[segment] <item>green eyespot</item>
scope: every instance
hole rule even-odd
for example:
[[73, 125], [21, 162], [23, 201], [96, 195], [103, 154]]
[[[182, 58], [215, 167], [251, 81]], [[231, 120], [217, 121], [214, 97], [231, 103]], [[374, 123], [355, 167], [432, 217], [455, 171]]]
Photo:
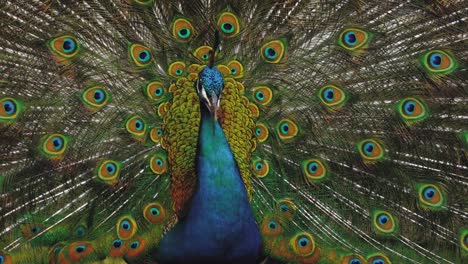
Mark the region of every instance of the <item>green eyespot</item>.
[[428, 73], [432, 75], [443, 75], [450, 74], [458, 68], [458, 63], [454, 55], [450, 51], [446, 50], [439, 50], [435, 49], [437, 50], [432, 50], [425, 53], [421, 56], [419, 60], [421, 65], [426, 71]]

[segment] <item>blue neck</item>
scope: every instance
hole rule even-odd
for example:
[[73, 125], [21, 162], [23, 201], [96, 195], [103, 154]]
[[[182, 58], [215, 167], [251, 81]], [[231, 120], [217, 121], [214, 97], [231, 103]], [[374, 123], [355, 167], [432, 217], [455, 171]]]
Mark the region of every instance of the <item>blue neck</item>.
[[258, 256], [261, 244], [261, 238], [250, 205], [245, 187], [235, 160], [223, 131], [218, 121], [202, 105], [202, 114], [198, 144], [197, 167], [198, 185], [190, 204], [187, 215], [164, 237], [160, 247], [160, 256], [162, 261], [166, 260], [170, 263], [198, 260], [210, 261], [254, 263]]

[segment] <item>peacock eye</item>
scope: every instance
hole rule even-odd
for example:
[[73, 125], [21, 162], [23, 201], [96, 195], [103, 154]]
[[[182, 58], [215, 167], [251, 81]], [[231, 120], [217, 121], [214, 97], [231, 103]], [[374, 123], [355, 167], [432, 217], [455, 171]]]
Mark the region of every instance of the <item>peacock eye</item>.
[[146, 46], [139, 44], [131, 44], [129, 48], [130, 56], [132, 60], [137, 66], [141, 67], [145, 67], [151, 64], [152, 60], [152, 56], [150, 50]]
[[22, 109], [21, 104], [16, 100], [12, 98], [4, 98], [0, 99], [0, 122], [5, 121], [3, 122], [8, 122], [12, 121], [17, 118]]
[[315, 250], [315, 243], [312, 236], [308, 233], [304, 232], [296, 235], [290, 240], [290, 244], [294, 252], [295, 253], [300, 256], [309, 256], [313, 254]]
[[339, 37], [338, 42], [339, 45], [344, 48], [351, 51], [356, 50], [362, 47], [365, 47], [369, 40], [369, 33], [360, 29], [354, 28], [350, 28], [343, 31], [342, 31]]
[[400, 116], [402, 120], [408, 124], [411, 124], [420, 121], [424, 120], [430, 116], [427, 110], [427, 106], [425, 104], [421, 99], [415, 98], [405, 98], [396, 103], [396, 108], [397, 112]]
[[268, 139], [269, 133], [269, 132], [267, 128], [264, 124], [259, 123], [256, 128], [255, 131], [255, 135], [259, 141], [259, 142], [263, 142]]
[[391, 263], [388, 257], [382, 254], [378, 253], [368, 258], [368, 262], [366, 263], [377, 264], [386, 264]]
[[351, 258], [353, 259], [350, 259], [348, 263], [351, 264], [362, 264], [361, 260], [356, 258]]
[[145, 93], [148, 98], [156, 102], [160, 101], [164, 97], [166, 89], [165, 89], [164, 85], [160, 82], [155, 81], [147, 84], [145, 88]]
[[126, 240], [132, 237], [137, 231], [137, 225], [135, 221], [132, 217], [128, 216], [123, 216], [118, 220], [117, 225], [117, 232], [119, 239]]
[[240, 31], [240, 24], [238, 19], [236, 15], [230, 12], [224, 12], [220, 14], [220, 15], [217, 22], [217, 25], [224, 37], [229, 38], [236, 36]]
[[230, 75], [234, 78], [239, 78], [243, 77], [244, 68], [242, 64], [238, 61], [236, 60], [234, 60], [227, 63], [227, 67], [228, 67], [230, 71]]
[[265, 218], [262, 223], [261, 226], [261, 233], [266, 236], [277, 236], [281, 234], [283, 230], [281, 225], [279, 223], [276, 218]]
[[154, 154], [150, 159], [150, 168], [152, 172], [158, 175], [164, 174], [167, 170], [167, 165], [166, 156], [162, 153], [156, 153], [158, 154]]
[[322, 103], [326, 106], [335, 109], [342, 107], [347, 99], [347, 96], [345, 92], [339, 87], [335, 85], [330, 84], [323, 86], [319, 91], [319, 97]]
[[384, 156], [384, 150], [380, 144], [375, 140], [371, 139], [367, 139], [362, 141], [357, 144], [360, 155], [366, 160], [370, 161], [374, 161], [382, 159]]
[[78, 41], [74, 37], [68, 35], [55, 38], [48, 42], [49, 49], [51, 49], [54, 53], [60, 57], [65, 58], [67, 59], [72, 58], [78, 53], [80, 47]]
[[286, 46], [284, 42], [280, 40], [274, 40], [264, 44], [261, 48], [261, 55], [264, 61], [268, 63], [279, 63], [282, 59], [284, 57]]
[[168, 69], [168, 73], [173, 77], [179, 78], [180, 77], [185, 73], [186, 64], [182, 62], [178, 61], [171, 63]]
[[276, 222], [275, 221], [271, 221], [268, 223], [268, 227], [273, 230], [277, 228], [278, 226]]
[[51, 158], [61, 158], [67, 148], [68, 140], [66, 137], [60, 134], [54, 134], [47, 136], [48, 135], [45, 136], [41, 139], [42, 143], [42, 149], [45, 155], [49, 156]]
[[87, 248], [83, 245], [80, 245], [75, 247], [75, 252], [81, 254], [79, 253], [83, 253], [86, 249]]
[[97, 172], [98, 176], [98, 179], [104, 182], [104, 183], [111, 184], [115, 183], [117, 178], [119, 175], [121, 167], [121, 163], [111, 160], [106, 160], [102, 162], [99, 164]]
[[446, 50], [433, 50], [427, 52], [420, 58], [420, 62], [426, 71], [430, 72], [429, 73], [442, 75], [443, 74], [448, 74], [456, 70], [458, 66], [458, 64], [454, 56], [450, 51]]
[[296, 207], [294, 203], [289, 199], [282, 199], [280, 200], [279, 200], [276, 206], [276, 210], [278, 214], [282, 217], [286, 219], [292, 219], [292, 218], [296, 212]]
[[143, 214], [145, 219], [149, 222], [153, 224], [159, 224], [163, 222], [165, 218], [165, 210], [161, 204], [157, 203], [149, 203], [144, 209]]
[[255, 102], [262, 106], [265, 106], [271, 103], [273, 97], [273, 93], [271, 89], [265, 86], [260, 86], [262, 87], [257, 87], [253, 89], [254, 98]]
[[196, 49], [193, 53], [195, 57], [199, 59], [199, 60], [203, 62], [207, 62], [209, 59], [209, 55], [211, 51], [212, 53], [212, 48], [208, 46], [200, 46], [200, 47]]
[[137, 249], [140, 245], [139, 241], [134, 241], [130, 244], [130, 248], [133, 249]]
[[172, 25], [172, 32], [175, 39], [182, 42], [186, 42], [190, 40], [193, 36], [193, 33], [194, 29], [191, 22], [188, 20], [184, 18], [179, 18], [175, 19]]
[[253, 170], [253, 172], [257, 177], [262, 178], [268, 175], [269, 171], [269, 165], [267, 161], [259, 158], [255, 158], [253, 161], [253, 166], [252, 164]]
[[440, 209], [443, 205], [445, 201], [444, 196], [445, 198], [445, 193], [437, 186], [433, 184], [424, 184], [419, 187], [419, 192], [418, 194], [421, 205], [427, 208], [437, 210], [435, 209]]
[[82, 95], [81, 99], [84, 104], [90, 109], [93, 110], [98, 110], [105, 106], [108, 102], [110, 98], [110, 97], [107, 91], [103, 87], [99, 86], [93, 86], [86, 89], [85, 90]]
[[126, 128], [128, 132], [132, 135], [136, 137], [140, 137], [144, 135], [146, 131], [146, 125], [143, 119], [139, 116], [135, 115], [136, 116], [132, 116], [126, 120]]
[[302, 162], [302, 168], [303, 172], [307, 179], [311, 182], [316, 182], [322, 180], [326, 177], [328, 176], [328, 169], [326, 168], [322, 160], [316, 159], [309, 159], [311, 160], [306, 160]]
[[282, 119], [277, 125], [277, 133], [281, 140], [286, 140], [294, 138], [298, 133], [299, 132], [299, 128], [298, 127], [292, 120], [288, 119]]
[[392, 233], [396, 231], [396, 223], [394, 218], [389, 212], [381, 211], [375, 211], [373, 214], [373, 228], [379, 233], [384, 234], [388, 234]]
[[120, 248], [122, 245], [122, 240], [118, 239], [117, 239], [112, 242], [112, 246], [115, 248]]

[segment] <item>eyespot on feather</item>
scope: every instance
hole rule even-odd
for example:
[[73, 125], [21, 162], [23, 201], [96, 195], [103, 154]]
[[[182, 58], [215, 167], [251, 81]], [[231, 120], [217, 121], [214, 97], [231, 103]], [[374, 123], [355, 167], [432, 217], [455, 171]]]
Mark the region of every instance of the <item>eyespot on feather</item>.
[[352, 51], [353, 51], [366, 48], [370, 39], [370, 37], [369, 33], [363, 30], [356, 28], [350, 28], [343, 30], [340, 34], [338, 40], [338, 45], [347, 50]]
[[68, 137], [64, 135], [56, 133], [57, 134], [52, 134], [43, 136], [40, 141], [41, 141], [41, 152], [47, 157], [51, 159], [59, 159], [63, 158], [63, 157], [66, 152], [69, 141]]
[[375, 210], [372, 214], [372, 226], [374, 230], [377, 234], [392, 234], [396, 232], [397, 230], [397, 224], [396, 220], [393, 215], [388, 212], [379, 210]]
[[297, 125], [290, 119], [282, 119], [277, 125], [276, 127], [276, 131], [280, 139], [284, 141], [284, 140], [288, 140], [292, 139], [298, 135], [299, 131], [299, 129]]
[[0, 123], [9, 123], [13, 121], [18, 118], [21, 113], [23, 109], [23, 105], [17, 100], [13, 98], [10, 97], [0, 98]]
[[143, 136], [146, 132], [147, 126], [145, 122], [141, 117], [137, 115], [133, 115], [128, 118], [125, 124], [126, 130], [133, 136], [139, 138]]
[[133, 217], [129, 216], [130, 215], [125, 215], [120, 218], [117, 222], [117, 227], [116, 225], [118, 238], [122, 240], [127, 240], [134, 236], [137, 231], [137, 224]]
[[229, 38], [236, 36], [240, 31], [240, 24], [237, 16], [234, 14], [230, 12], [224, 12], [219, 15], [219, 17], [217, 21], [217, 25], [221, 33], [224, 37]]
[[421, 56], [419, 60], [421, 65], [426, 72], [432, 75], [436, 76], [440, 76], [449, 74], [455, 71], [459, 66], [457, 61], [455, 57], [449, 50], [444, 50], [437, 49], [428, 51]]
[[283, 58], [286, 52], [286, 44], [284, 41], [280, 40], [275, 40], [268, 42], [263, 45], [260, 50], [261, 56], [262, 58], [265, 62], [275, 64], [280, 62]]
[[166, 214], [164, 207], [159, 203], [149, 203], [149, 204], [145, 206], [143, 213], [145, 219], [149, 222], [153, 224], [160, 224], [165, 220]]
[[153, 173], [159, 175], [164, 174], [167, 170], [167, 159], [165, 154], [161, 153], [155, 153], [150, 159], [150, 168]]
[[172, 31], [173, 37], [177, 40], [181, 42], [186, 42], [190, 41], [193, 37], [195, 32], [194, 33], [194, 28], [191, 22], [188, 20], [184, 18], [176, 18], [172, 24]]
[[68, 59], [70, 59], [76, 56], [79, 52], [81, 48], [79, 41], [73, 36], [69, 35], [63, 35], [65, 36], [60, 36], [53, 39], [48, 42], [48, 46], [51, 51], [56, 55], [61, 58]]
[[133, 62], [139, 67], [145, 67], [149, 66], [152, 62], [153, 58], [152, 59], [152, 54], [149, 48], [141, 44], [132, 44], [129, 46], [129, 50], [130, 56]]

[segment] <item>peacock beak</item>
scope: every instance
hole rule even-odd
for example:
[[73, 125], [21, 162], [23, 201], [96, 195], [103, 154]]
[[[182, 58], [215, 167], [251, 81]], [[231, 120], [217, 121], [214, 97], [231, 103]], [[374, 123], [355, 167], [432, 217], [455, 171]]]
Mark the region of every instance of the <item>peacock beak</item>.
[[207, 91], [199, 79], [196, 82], [196, 84], [197, 92], [201, 101], [205, 104], [209, 111], [214, 115], [216, 120], [218, 110], [220, 105], [220, 96], [218, 97], [214, 91], [213, 91], [210, 96]]

